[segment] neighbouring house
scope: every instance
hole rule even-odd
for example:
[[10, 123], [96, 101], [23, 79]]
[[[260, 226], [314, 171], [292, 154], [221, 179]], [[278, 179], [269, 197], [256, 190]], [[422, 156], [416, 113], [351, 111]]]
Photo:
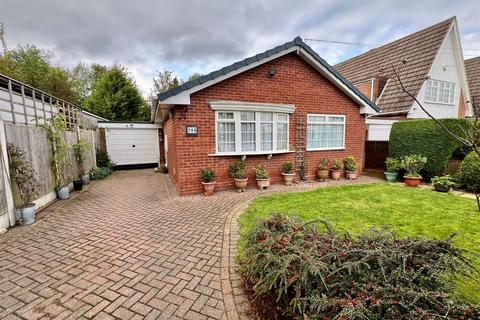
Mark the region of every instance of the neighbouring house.
[[[245, 159], [248, 168], [265, 163], [273, 183], [282, 180], [281, 168], [284, 161], [294, 161], [298, 178], [303, 171], [308, 179], [314, 179], [320, 158], [343, 160], [345, 156], [352, 155], [357, 159], [361, 173], [364, 157], [365, 135], [365, 117], [378, 111], [377, 106], [301, 40], [298, 36], [292, 41], [228, 66], [158, 95], [158, 101], [155, 112], [155, 122], [163, 125], [163, 137], [164, 147], [160, 149], [168, 166], [169, 174], [181, 195], [199, 193], [203, 190], [200, 178], [201, 169], [208, 167], [217, 171], [217, 189], [233, 188], [233, 181], [228, 174], [228, 165], [240, 159]], [[255, 184], [254, 173], [250, 170], [248, 183]]]
[[480, 56], [478, 57], [465, 60], [465, 65], [469, 86], [472, 103], [474, 103], [477, 110], [475, 110], [477, 115], [480, 115], [480, 110], [477, 108], [480, 108]]
[[470, 94], [467, 81], [462, 50], [456, 17], [444, 21], [367, 52], [336, 65], [334, 67], [363, 93], [376, 103], [380, 110], [378, 114], [368, 117], [367, 124], [366, 167], [383, 167], [383, 163], [388, 153], [388, 143], [391, 127], [394, 122], [412, 119], [427, 118], [426, 114], [422, 111], [415, 100], [403, 91], [395, 77], [392, 66], [395, 67], [407, 90], [434, 116], [438, 118], [451, 118], [471, 116]]

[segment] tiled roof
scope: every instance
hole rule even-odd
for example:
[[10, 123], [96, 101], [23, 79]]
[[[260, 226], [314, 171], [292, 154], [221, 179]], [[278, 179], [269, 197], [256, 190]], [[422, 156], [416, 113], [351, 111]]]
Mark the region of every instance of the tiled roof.
[[376, 103], [382, 112], [405, 112], [409, 111], [413, 103], [413, 99], [403, 92], [392, 75], [392, 66], [395, 66], [399, 75], [407, 90], [416, 96], [426, 78], [436, 56], [452, 24], [455, 20], [455, 16], [449, 19], [372, 50], [334, 66], [339, 72], [354, 84], [361, 81], [373, 78], [376, 76], [386, 76], [390, 79], [384, 89], [380, 98]]
[[466, 71], [469, 87], [471, 97], [476, 106], [480, 106], [480, 56], [472, 59], [465, 60], [465, 65]]
[[291, 41], [264, 52], [234, 63], [230, 65], [215, 71], [191, 81], [186, 82], [183, 84], [168, 91], [158, 94], [159, 101], [163, 101], [172, 96], [178, 95], [184, 91], [188, 90], [224, 75], [228, 74], [244, 67], [265, 59], [271, 56], [282, 52], [294, 47], [300, 47], [306, 51], [335, 77], [375, 110], [379, 111], [378, 107], [367, 97], [362, 93], [349, 81], [323, 59], [299, 37], [297, 37]]

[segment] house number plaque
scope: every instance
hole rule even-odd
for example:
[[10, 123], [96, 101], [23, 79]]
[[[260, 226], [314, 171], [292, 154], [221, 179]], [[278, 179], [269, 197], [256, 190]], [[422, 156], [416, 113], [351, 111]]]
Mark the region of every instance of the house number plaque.
[[198, 135], [198, 129], [196, 125], [187, 125], [186, 130], [187, 136], [192, 137], [194, 137]]

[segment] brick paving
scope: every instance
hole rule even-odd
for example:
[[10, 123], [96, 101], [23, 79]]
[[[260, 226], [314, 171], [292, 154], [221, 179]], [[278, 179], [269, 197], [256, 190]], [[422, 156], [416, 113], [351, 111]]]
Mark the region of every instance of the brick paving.
[[[302, 190], [330, 185], [324, 183], [304, 184], [293, 187], [274, 186], [270, 191], [251, 190], [241, 194], [228, 190], [209, 198], [201, 196], [178, 197], [167, 176], [149, 170], [117, 171], [106, 180], [96, 182], [66, 202], [59, 202], [47, 211], [51, 211], [33, 225], [15, 228], [0, 237], [0, 319], [238, 319], [243, 309], [235, 306], [242, 303], [238, 288], [238, 280], [233, 272], [234, 263], [232, 257], [236, 238], [234, 220], [239, 210], [257, 196], [277, 192]], [[356, 182], [374, 182], [373, 178], [363, 177]], [[229, 232], [232, 223], [234, 232]]]

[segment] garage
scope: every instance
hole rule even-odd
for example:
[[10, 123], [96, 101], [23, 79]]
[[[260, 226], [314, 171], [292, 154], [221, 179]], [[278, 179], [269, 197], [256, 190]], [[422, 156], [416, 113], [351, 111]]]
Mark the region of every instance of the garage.
[[137, 123], [115, 122], [99, 122], [98, 126], [103, 132], [106, 149], [112, 160], [120, 167], [134, 167], [141, 166], [145, 167], [149, 166], [153, 167], [159, 165], [160, 158], [159, 141], [159, 133], [160, 125], [151, 123]]

